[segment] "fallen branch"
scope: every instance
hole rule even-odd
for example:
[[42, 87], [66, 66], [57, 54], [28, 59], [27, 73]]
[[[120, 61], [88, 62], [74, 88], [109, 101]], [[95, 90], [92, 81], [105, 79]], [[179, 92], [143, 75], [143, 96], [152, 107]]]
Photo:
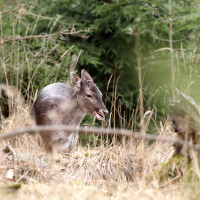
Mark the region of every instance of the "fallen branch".
[[187, 148], [200, 151], [200, 147], [197, 145], [195, 145], [190, 142], [179, 139], [175, 139], [175, 140], [168, 137], [164, 137], [159, 135], [143, 134], [129, 130], [121, 129], [110, 129], [104, 128], [84, 127], [79, 127], [79, 128], [71, 126], [59, 125], [55, 125], [53, 126], [36, 126], [26, 127], [22, 129], [13, 130], [6, 133], [2, 133], [0, 136], [0, 140], [3, 140], [26, 133], [32, 133], [46, 131], [62, 131], [71, 132], [78, 131], [80, 136], [80, 134], [82, 134], [90, 132], [91, 133], [99, 135], [111, 135], [122, 136], [131, 137], [135, 139], [140, 139], [142, 138], [146, 140], [150, 140], [159, 141], [167, 143], [170, 143], [174, 145], [178, 145], [187, 147]]

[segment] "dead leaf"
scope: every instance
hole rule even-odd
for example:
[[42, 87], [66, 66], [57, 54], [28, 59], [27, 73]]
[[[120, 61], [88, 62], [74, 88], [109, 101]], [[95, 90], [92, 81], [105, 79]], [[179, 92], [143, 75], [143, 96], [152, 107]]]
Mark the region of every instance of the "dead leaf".
[[14, 173], [14, 169], [9, 169], [7, 172], [6, 177], [4, 177], [8, 180], [13, 181]]

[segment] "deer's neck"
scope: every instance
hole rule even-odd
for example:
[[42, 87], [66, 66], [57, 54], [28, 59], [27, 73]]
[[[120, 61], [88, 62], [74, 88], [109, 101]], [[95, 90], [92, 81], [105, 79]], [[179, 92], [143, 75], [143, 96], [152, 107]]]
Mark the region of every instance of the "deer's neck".
[[86, 113], [87, 112], [82, 109], [81, 108], [78, 103], [78, 96], [74, 93], [71, 98], [68, 105], [65, 110], [64, 113], [64, 119], [63, 117], [64, 122], [63, 123], [67, 125], [74, 126], [79, 126], [81, 122], [86, 114]]

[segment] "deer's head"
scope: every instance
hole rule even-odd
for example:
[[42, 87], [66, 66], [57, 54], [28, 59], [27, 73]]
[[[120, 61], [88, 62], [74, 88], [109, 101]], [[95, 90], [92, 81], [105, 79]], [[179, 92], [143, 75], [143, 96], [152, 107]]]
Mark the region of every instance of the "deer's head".
[[81, 78], [76, 74], [73, 72], [71, 72], [71, 80], [76, 89], [77, 99], [78, 107], [79, 105], [80, 109], [84, 110], [88, 113], [94, 116], [98, 119], [100, 120], [104, 120], [106, 114], [107, 116], [108, 112], [102, 100], [102, 93], [93, 81], [93, 80], [87, 71], [83, 69], [81, 72]]

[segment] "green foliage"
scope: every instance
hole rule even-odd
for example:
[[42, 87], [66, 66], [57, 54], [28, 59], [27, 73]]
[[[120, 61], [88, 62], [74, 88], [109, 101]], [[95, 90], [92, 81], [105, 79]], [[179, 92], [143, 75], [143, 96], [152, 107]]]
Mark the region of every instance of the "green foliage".
[[[37, 27], [40, 27], [42, 23], [48, 24], [51, 19], [44, 16], [42, 16], [38, 13], [33, 13], [34, 3], [27, 6], [28, 4], [24, 6], [24, 10], [20, 10], [20, 8], [15, 5], [16, 11], [11, 12], [14, 8], [10, 6], [6, 6], [6, 11], [2, 14], [0, 22], [1, 26], [1, 36], [2, 40], [13, 39], [13, 41], [7, 42], [1, 44], [0, 53], [0, 63], [2, 67], [0, 69], [0, 82], [16, 87], [24, 96], [28, 101], [28, 103], [31, 103], [35, 93], [37, 90], [41, 90], [44, 86], [53, 82], [66, 81], [70, 70], [71, 57], [70, 50], [66, 53], [66, 46], [63, 47], [63, 41], [58, 39], [59, 36], [49, 37], [34, 38], [34, 34], [35, 36]], [[23, 40], [17, 40], [18, 34], [22, 37], [33, 36], [33, 38]], [[51, 34], [50, 29], [49, 32], [43, 32], [47, 34]], [[65, 53], [65, 57], [61, 56]], [[10, 10], [7, 14], [6, 12]], [[67, 61], [68, 65], [66, 66]]]
[[[156, 104], [159, 114], [165, 113], [169, 101], [171, 82], [169, 50], [156, 51], [156, 50], [169, 47], [169, 5], [167, 0], [103, 0], [99, 1], [95, 0], [54, 0], [45, 0], [29, 6], [25, 6], [26, 14], [15, 11], [1, 16], [2, 37], [21, 35], [37, 35], [47, 33], [55, 33], [70, 27], [76, 30], [82, 30], [88, 28], [92, 32], [84, 34], [90, 37], [86, 39], [69, 35], [56, 36], [44, 39], [32, 39], [22, 42], [19, 41], [5, 44], [0, 52], [3, 57], [1, 59], [2, 63], [6, 63], [6, 73], [8, 77], [9, 84], [16, 85], [17, 81], [12, 75], [17, 71], [22, 80], [22, 92], [26, 95], [27, 90], [35, 91], [40, 88], [49, 83], [57, 81], [65, 81], [70, 70], [75, 70], [71, 67], [72, 55], [80, 55], [76, 68], [77, 72], [84, 68], [89, 71], [100, 89], [106, 93], [108, 80], [113, 72], [114, 75], [109, 86], [108, 91], [107, 106], [111, 105], [115, 94], [113, 92], [117, 86], [116, 103], [121, 105], [123, 110], [129, 113], [138, 105], [138, 75], [137, 66], [136, 35], [139, 31], [140, 36], [142, 75], [145, 108], [149, 108]], [[184, 49], [198, 47], [200, 35], [199, 25], [200, 15], [198, 11], [198, 1], [194, 0], [186, 0], [184, 1], [172, 1], [173, 46], [181, 57], [181, 44]], [[186, 74], [177, 80], [176, 86], [188, 84], [191, 79]], [[17, 5], [12, 5], [7, 3], [4, 10], [14, 9]], [[178, 63], [182, 65], [186, 63], [191, 65], [190, 58], [184, 57], [185, 61]], [[196, 67], [193, 73], [198, 80], [199, 69]], [[22, 0], [17, 2], [19, 5], [28, 3], [32, 1]], [[32, 86], [27, 88], [28, 83], [33, 80]], [[6, 82], [5, 77], [1, 76], [1, 82]], [[64, 56], [61, 56], [70, 48], [69, 52]], [[178, 62], [175, 58], [175, 68]]]
[[[59, 16], [59, 20], [60, 26], [74, 26], [78, 29], [89, 27], [91, 31], [89, 40], [80, 40], [79, 38], [69, 37], [67, 45], [72, 44], [77, 47], [72, 51], [83, 50], [78, 65], [78, 69], [86, 68], [94, 77], [95, 81], [100, 85], [101, 89], [105, 91], [107, 80], [113, 71], [116, 77], [115, 82], [118, 76], [120, 76], [118, 84], [118, 99], [122, 99], [122, 106], [130, 110], [136, 107], [138, 99], [137, 53], [135, 48], [136, 34], [138, 30], [140, 34], [141, 48], [141, 56], [144, 88], [145, 104], [147, 108], [153, 104], [157, 103], [158, 109], [158, 113], [166, 112], [166, 108], [162, 107], [168, 105], [169, 101], [171, 82], [169, 52], [167, 51], [155, 52], [157, 49], [169, 47], [169, 19], [168, 12], [169, 6], [166, 0], [158, 0], [150, 1], [146, 0], [136, 1], [125, 0], [99, 1], [79, 1], [61, 0], [57, 1], [48, 1], [48, 7], [43, 11], [50, 16]], [[197, 1], [172, 1], [173, 44], [174, 48], [180, 48], [180, 44], [185, 48], [190, 48], [199, 43], [199, 19], [200, 17], [197, 6]], [[112, 81], [107, 95], [111, 98], [113, 89], [113, 83]], [[46, 2], [41, 2], [42, 6], [46, 5]], [[156, 103], [155, 99], [160, 99]], [[156, 96], [153, 95], [155, 92]]]

